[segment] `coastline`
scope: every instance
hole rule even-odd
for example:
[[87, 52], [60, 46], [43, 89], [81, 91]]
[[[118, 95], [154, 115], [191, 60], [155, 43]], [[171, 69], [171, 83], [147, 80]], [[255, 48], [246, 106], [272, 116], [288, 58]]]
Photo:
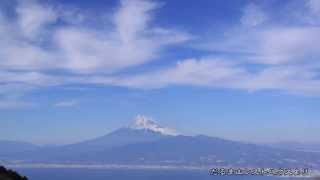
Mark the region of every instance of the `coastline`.
[[73, 168], [78, 169], [82, 168], [87, 169], [130, 169], [135, 170], [133, 169], [142, 170], [149, 170], [147, 169], [154, 170], [208, 170], [213, 167], [209, 167], [189, 166], [179, 166], [159, 165], [132, 165], [112, 164], [58, 164], [52, 163], [54, 164], [38, 163], [30, 163], [26, 164], [3, 164], [6, 166], [12, 168], [40, 168], [38, 169], [45, 168], [68, 168], [72, 169]]
[[[165, 170], [172, 171], [176, 170], [187, 171], [208, 171], [208, 173], [211, 168], [215, 168], [212, 166], [186, 166], [154, 165], [134, 165], [112, 164], [60, 164], [54, 163], [50, 164], [44, 163], [28, 163], [22, 164], [2, 164], [8, 167], [14, 169], [14, 168], [37, 169], [90, 169], [111, 170]], [[309, 172], [309, 175], [303, 177], [316, 177], [320, 176], [320, 170], [311, 169]], [[231, 167], [223, 167], [226, 168], [233, 168]], [[289, 177], [287, 176], [281, 176], [284, 177]], [[295, 176], [298, 177], [302, 177], [300, 176]], [[238, 168], [240, 167], [236, 167], [234, 168]]]

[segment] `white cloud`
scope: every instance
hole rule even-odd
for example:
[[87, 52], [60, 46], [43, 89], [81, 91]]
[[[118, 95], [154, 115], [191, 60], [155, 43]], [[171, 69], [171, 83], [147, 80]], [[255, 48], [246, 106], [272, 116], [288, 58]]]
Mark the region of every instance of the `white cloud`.
[[[159, 6], [154, 1], [140, 0], [122, 0], [120, 6], [115, 13], [109, 25], [92, 27], [85, 24], [77, 24], [71, 23], [66, 25], [60, 24], [53, 25], [57, 19], [64, 19], [65, 15], [61, 15], [53, 8], [46, 4], [41, 4], [36, 1], [18, 1], [17, 14], [17, 20], [12, 22], [4, 16], [0, 20], [0, 35], [5, 38], [0, 42], [0, 58], [4, 60], [0, 64], [0, 68], [4, 69], [23, 70], [61, 70], [73, 73], [112, 73], [119, 70], [148, 62], [156, 59], [160, 57], [163, 49], [167, 46], [187, 41], [190, 37], [188, 34], [174, 30], [166, 29], [159, 27], [151, 27], [149, 22], [153, 19], [150, 12]], [[26, 38], [32, 39], [31, 42]]]
[[0, 71], [0, 82], [2, 83], [23, 84], [36, 86], [40, 86], [53, 85], [59, 82], [57, 82], [58, 78], [40, 73], [38, 72], [31, 72], [33, 71], [27, 72], [18, 72], [4, 71]]
[[[189, 41], [193, 36], [183, 32], [158, 26], [151, 23], [154, 17], [151, 12], [160, 6], [155, 1], [141, 0], [123, 0], [112, 16], [108, 25], [101, 25], [94, 27], [85, 25], [82, 20], [70, 23], [68, 18], [66, 24], [50, 26], [57, 20], [67, 18], [48, 5], [41, 4], [36, 1], [26, 1], [17, 7], [18, 18], [14, 21], [10, 21], [6, 16], [0, 14], [0, 34], [2, 38], [0, 42], [0, 82], [10, 85], [21, 84], [33, 87], [41, 87], [50, 85], [81, 84], [99, 84], [121, 86], [132, 88], [149, 89], [178, 85], [204, 86], [214, 88], [240, 89], [249, 91], [266, 90], [277, 90], [297, 94], [320, 95], [319, 68], [320, 51], [317, 50], [320, 44], [316, 39], [320, 34], [320, 29], [316, 26], [277, 24], [268, 24], [271, 20], [267, 13], [255, 4], [249, 4], [243, 11], [243, 15], [239, 20], [238, 26], [226, 30], [222, 37], [209, 40], [200, 37], [200, 47], [213, 52], [220, 51], [227, 55], [220, 57], [210, 56], [212, 57], [189, 58], [183, 59], [173, 65], [166, 65], [137, 73], [120, 73], [128, 68], [142, 65], [159, 58], [167, 47]], [[311, 14], [317, 14], [318, 3], [311, 1], [306, 1]], [[78, 103], [72, 101], [58, 102], [57, 106], [71, 106]], [[253, 71], [250, 66], [259, 66]], [[80, 14], [81, 18], [86, 14]], [[82, 19], [91, 19], [87, 17]]]
[[248, 4], [245, 8], [243, 12], [243, 15], [241, 19], [241, 22], [244, 26], [253, 27], [257, 26], [265, 22], [268, 18], [268, 16], [264, 13], [260, 7], [255, 4]]
[[[300, 23], [292, 19], [290, 25], [282, 23], [277, 24], [275, 19], [271, 19], [272, 24], [268, 23], [269, 17], [256, 5], [249, 4], [243, 11], [243, 15], [239, 20], [242, 24], [226, 30], [225, 34], [219, 37], [215, 36], [211, 40], [202, 42], [197, 46], [203, 49], [215, 52], [220, 51], [225, 54], [221, 61], [228, 61], [237, 62], [237, 64], [228, 70], [241, 69], [243, 73], [235, 75], [240, 79], [226, 83], [217, 83], [226, 88], [236, 88], [250, 91], [263, 90], [278, 90], [289, 93], [309, 95], [320, 95], [320, 78], [319, 67], [320, 52], [317, 50], [320, 45], [315, 39], [320, 36], [320, 28], [317, 26], [312, 26]], [[319, 4], [311, 0], [300, 3], [301, 8], [306, 3], [311, 9], [311, 13], [316, 14], [317, 9]], [[199, 78], [200, 82], [213, 76], [212, 74], [207, 74], [207, 78]], [[205, 85], [211, 86], [212, 82]], [[307, 11], [306, 16], [310, 16]], [[252, 66], [257, 68], [252, 70]], [[256, 27], [262, 24], [264, 24], [260, 27]]]
[[130, 128], [137, 129], [145, 129], [150, 130], [155, 132], [160, 133], [164, 135], [167, 135], [176, 136], [180, 134], [174, 129], [169, 128], [165, 127], [162, 127], [159, 123], [155, 121], [151, 118], [142, 115], [138, 115], [133, 125], [130, 126]]
[[320, 14], [320, 2], [317, 0], [308, 0], [307, 3], [307, 4], [311, 10], [312, 12], [312, 13], [316, 14]]
[[207, 58], [205, 59], [189, 59], [181, 61], [174, 66], [174, 67], [162, 68], [158, 70], [131, 76], [119, 77], [97, 77], [93, 79], [87, 79], [86, 82], [123, 86], [131, 88], [146, 89], [164, 88], [165, 87], [175, 85], [188, 85], [215, 88], [237, 89], [249, 91], [268, 90], [276, 90], [292, 94], [305, 95], [320, 95], [320, 80], [317, 78], [318, 74], [315, 68], [311, 67], [302, 67], [287, 65], [276, 66], [272, 65], [264, 66], [260, 71], [251, 71], [243, 64], [230, 63], [230, 60], [224, 59], [217, 59]]
[[121, 41], [125, 44], [130, 44], [134, 42], [138, 37], [139, 39], [139, 35], [143, 35], [147, 29], [148, 23], [151, 19], [150, 15], [148, 14], [149, 12], [157, 7], [157, 4], [151, 1], [138, 1], [125, 0], [121, 1], [121, 7], [116, 13], [114, 18], [114, 22], [116, 26], [116, 30], [119, 35]]
[[159, 70], [121, 78], [115, 79], [112, 83], [124, 86], [136, 88], [149, 89], [165, 87], [171, 85], [188, 85], [203, 86], [222, 87], [230, 82], [239, 79], [236, 77], [242, 77], [245, 73], [242, 69], [235, 66], [235, 64], [217, 59], [189, 59], [183, 60], [179, 62], [173, 67], [164, 68]]
[[156, 4], [149, 1], [122, 1], [119, 9], [115, 14], [113, 19], [114, 27], [107, 32], [101, 31], [95, 29], [78, 27], [74, 28], [63, 28], [58, 30], [55, 36], [55, 39], [59, 47], [61, 47], [61, 54], [66, 61], [65, 68], [75, 71], [86, 72], [104, 71], [105, 73], [109, 71], [109, 73], [115, 70], [141, 64], [145, 62], [150, 61], [157, 57], [158, 51], [161, 45], [153, 42], [154, 37], [150, 35], [150, 28], [148, 27], [148, 23], [151, 18], [149, 11], [153, 10], [156, 6]]
[[239, 31], [232, 31], [228, 33], [218, 42], [208, 42], [201, 46], [201, 48], [214, 51], [221, 51], [229, 53], [241, 53], [237, 59], [244, 59], [247, 61], [254, 61], [255, 63], [268, 64], [282, 64], [311, 61], [320, 58], [320, 53], [317, 49], [320, 43], [314, 40], [314, 38], [320, 36], [320, 27], [266, 27], [260, 30], [254, 29], [248, 29], [244, 30], [240, 29]]
[[[253, 71], [248, 68], [248, 64], [243, 64], [243, 62], [236, 63], [233, 59], [213, 58], [207, 57], [209, 58], [195, 59], [187, 59], [179, 61], [175, 66], [161, 67], [155, 70], [149, 71], [142, 73], [116, 76], [112, 75], [79, 76], [64, 76], [51, 81], [60, 83], [60, 85], [67, 84], [100, 84], [140, 89], [151, 89], [164, 88], [169, 86], [182, 85], [196, 86], [214, 88], [238, 89], [253, 92], [251, 91], [268, 90], [276, 90], [292, 94], [307, 95], [320, 95], [320, 81], [316, 78], [320, 75], [317, 71], [317, 67], [310, 66], [282, 65], [263, 65], [259, 70]], [[55, 105], [59, 106], [69, 106], [76, 105], [78, 101], [70, 100], [72, 101], [60, 102]]]
[[307, 95], [320, 95], [320, 80], [316, 79], [317, 73], [313, 69], [305, 68], [307, 67], [290, 66], [284, 65], [286, 66], [269, 66], [260, 71], [256, 73], [252, 73], [249, 77], [242, 80], [244, 81], [235, 83], [237, 87], [242, 89], [246, 89], [250, 91], [265, 90], [279, 90], [288, 93], [292, 94]]
[[[19, 22], [23, 18], [18, 15], [16, 21], [12, 20], [5, 16], [0, 14], [0, 33], [1, 37], [0, 46], [0, 70], [4, 70], [13, 69], [20, 70], [41, 69], [46, 68], [55, 64], [53, 61], [51, 53], [43, 48], [40, 44], [41, 38], [40, 38], [43, 31], [43, 22], [38, 25], [31, 31], [35, 32], [25, 34], [25, 30], [29, 28], [23, 28], [23, 31], [20, 27]], [[29, 1], [22, 1], [25, 2], [31, 2]], [[32, 12], [26, 11], [30, 13]], [[33, 38], [35, 39], [28, 39]]]
[[[69, 14], [60, 11], [68, 11], [68, 7], [57, 9], [42, 1], [33, 0], [27, 1], [17, 1], [16, 16], [10, 17], [3, 13], [0, 13], [0, 83], [7, 83], [9, 88], [13, 84], [18, 84], [39, 87], [72, 83], [84, 83], [87, 78], [83, 73], [92, 76], [116, 73], [121, 70], [143, 64], [157, 59], [162, 56], [163, 51], [166, 47], [188, 41], [191, 37], [189, 34], [175, 30], [150, 25], [153, 18], [151, 11], [160, 6], [155, 1], [143, 0], [122, 0], [119, 7], [116, 9], [114, 14], [108, 14], [110, 19], [102, 18], [96, 22], [102, 22], [96, 26], [86, 24], [85, 20], [96, 19], [100, 18], [98, 17], [89, 13], [87, 14], [71, 10]], [[81, 20], [70, 21], [71, 17], [81, 18]], [[63, 72], [61, 76], [56, 72]], [[58, 20], [64, 23], [57, 23]]]
[[16, 10], [18, 17], [18, 27], [19, 25], [21, 31], [24, 36], [31, 39], [38, 38], [45, 29], [45, 26], [56, 21], [58, 16], [56, 12], [50, 7], [45, 7], [31, 1], [19, 1], [18, 8], [17, 6]]
[[260, 53], [265, 58], [263, 62], [274, 64], [275, 63], [287, 63], [301, 61], [308, 61], [312, 58], [320, 58], [320, 53], [317, 48], [320, 44], [319, 42], [314, 42], [314, 38], [320, 36], [320, 28], [313, 28], [302, 27], [298, 28], [275, 28], [261, 33], [260, 38], [261, 44], [257, 44], [262, 49], [257, 49], [257, 53]]

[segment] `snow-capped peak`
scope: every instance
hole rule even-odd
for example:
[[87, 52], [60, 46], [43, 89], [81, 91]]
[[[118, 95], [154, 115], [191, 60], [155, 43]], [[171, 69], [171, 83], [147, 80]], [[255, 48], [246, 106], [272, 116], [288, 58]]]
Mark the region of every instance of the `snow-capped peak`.
[[141, 115], [138, 115], [135, 120], [134, 124], [130, 126], [131, 128], [136, 129], [147, 129], [156, 132], [166, 135], [174, 135], [172, 136], [178, 135], [177, 131], [173, 129], [160, 126], [157, 122], [151, 119]]

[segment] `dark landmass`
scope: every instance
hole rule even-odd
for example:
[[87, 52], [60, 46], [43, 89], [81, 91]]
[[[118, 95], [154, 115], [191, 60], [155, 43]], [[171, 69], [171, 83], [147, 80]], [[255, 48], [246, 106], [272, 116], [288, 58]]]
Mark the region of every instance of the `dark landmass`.
[[12, 170], [6, 169], [5, 167], [1, 166], [0, 167], [0, 180], [28, 180], [28, 178], [24, 176], [19, 175], [18, 173]]

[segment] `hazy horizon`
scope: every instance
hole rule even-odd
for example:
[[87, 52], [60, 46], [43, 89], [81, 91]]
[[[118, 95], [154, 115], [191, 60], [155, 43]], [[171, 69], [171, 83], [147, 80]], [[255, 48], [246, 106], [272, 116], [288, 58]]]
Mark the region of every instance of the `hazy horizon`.
[[[137, 115], [135, 118], [139, 117], [137, 116], [142, 116], [151, 120], [155, 122], [162, 127], [167, 128], [174, 129], [177, 133], [177, 135], [188, 136], [197, 136], [202, 135], [220, 138], [227, 140], [237, 141], [247, 143], [262, 144], [269, 145], [281, 143], [288, 144], [286, 143], [291, 143], [299, 145], [299, 144], [304, 145], [320, 145], [320, 141], [308, 141], [288, 140], [276, 140], [272, 141], [250, 140], [238, 138], [234, 137], [235, 138], [226, 137], [214, 136], [206, 134], [193, 132], [194, 133], [186, 132], [182, 132], [177, 129], [175, 129], [172, 127], [166, 127], [162, 126], [161, 122], [155, 120], [145, 116], [141, 115]], [[0, 141], [4, 141], [21, 142], [30, 143], [35, 145], [44, 146], [54, 146], [65, 145], [83, 142], [89, 140], [101, 137], [123, 128], [131, 128], [130, 126], [135, 122], [132, 120], [127, 124], [117, 127], [116, 128], [109, 131], [104, 132], [106, 133], [96, 135], [91, 137], [84, 137], [84, 139], [80, 139], [76, 141], [66, 142], [45, 143], [41, 142], [35, 142], [25, 139], [0, 139]], [[72, 135], [72, 132], [69, 134]]]

